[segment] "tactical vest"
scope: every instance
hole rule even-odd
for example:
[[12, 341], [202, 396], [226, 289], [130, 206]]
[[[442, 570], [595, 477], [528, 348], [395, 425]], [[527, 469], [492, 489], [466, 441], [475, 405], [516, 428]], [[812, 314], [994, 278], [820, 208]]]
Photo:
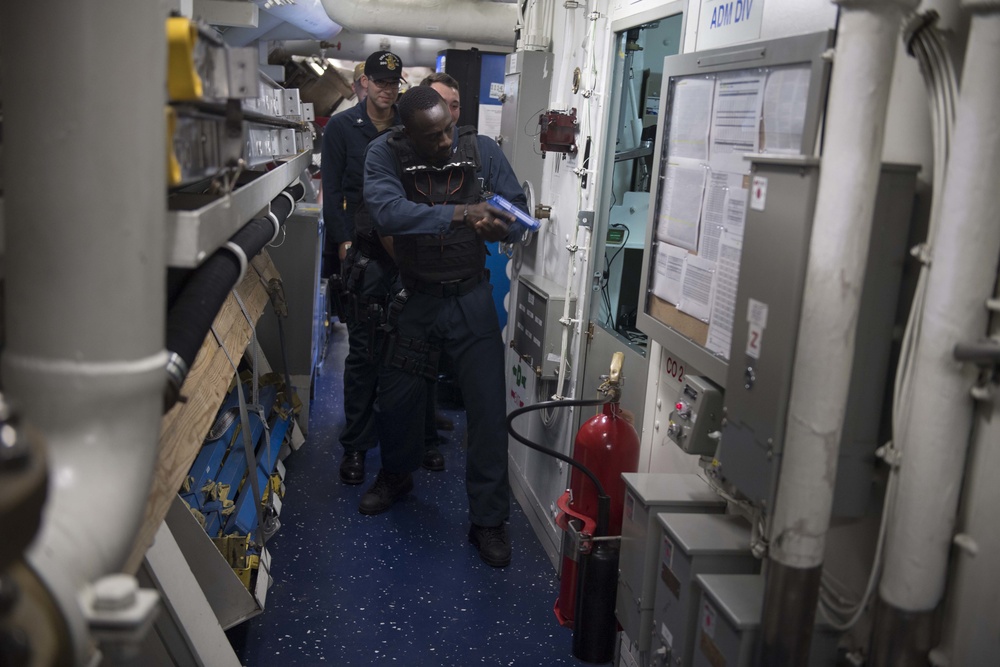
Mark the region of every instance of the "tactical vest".
[[[417, 155], [399, 127], [394, 129], [387, 140], [399, 163], [403, 187], [410, 201], [429, 205], [474, 203], [480, 201], [481, 189], [476, 175], [481, 165], [475, 127], [460, 127], [457, 147], [448, 163], [440, 167], [431, 165]], [[393, 242], [396, 262], [405, 282], [443, 283], [471, 278], [481, 274], [485, 267], [486, 247], [484, 241], [469, 227], [463, 225], [442, 235], [428, 234], [396, 235]]]

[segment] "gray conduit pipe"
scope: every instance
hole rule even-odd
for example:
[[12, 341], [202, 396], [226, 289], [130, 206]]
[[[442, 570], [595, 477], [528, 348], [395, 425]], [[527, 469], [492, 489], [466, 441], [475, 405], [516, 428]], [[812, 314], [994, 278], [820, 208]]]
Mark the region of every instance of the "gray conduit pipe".
[[983, 338], [987, 331], [988, 315], [986, 300], [991, 297], [997, 275], [1000, 233], [995, 191], [1000, 179], [1000, 78], [996, 73], [1000, 57], [1000, 0], [966, 0], [963, 5], [972, 15], [949, 158], [942, 197], [942, 219], [933, 247], [920, 341], [915, 352], [912, 387], [916, 388], [908, 405], [900, 438], [903, 449], [895, 511], [888, 528], [884, 573], [878, 590], [882, 604], [876, 629], [876, 665], [905, 665], [922, 633], [905, 630], [930, 617], [944, 595], [949, 560], [972, 425], [974, 403], [969, 394], [978, 373], [972, 364], [959, 364], [952, 355], [956, 344]]
[[[938, 649], [948, 657], [948, 664], [975, 667], [992, 667], [991, 661], [1000, 655], [1000, 614], [997, 609], [1000, 598], [1000, 579], [996, 575], [996, 564], [1000, 562], [1000, 524], [997, 520], [996, 508], [1000, 506], [1000, 435], [1000, 400], [993, 399], [992, 404], [986, 403], [980, 406], [973, 433], [966, 478], [962, 493], [964, 510], [959, 521], [960, 539], [957, 535], [954, 542], [962, 547], [953, 551], [956, 564], [954, 578], [948, 589], [949, 609], [953, 610], [946, 618], [943, 646]], [[1000, 314], [994, 312], [992, 334], [1000, 339]], [[1000, 280], [993, 293], [1000, 296]]]
[[916, 0], [839, 0], [840, 18], [826, 116], [825, 137], [788, 412], [785, 447], [771, 528], [762, 625], [761, 664], [794, 667], [807, 664], [834, 491], [838, 454], [846, 408], [859, 307], [881, 161], [886, 111], [903, 10], [915, 8]]
[[328, 16], [343, 28], [356, 34], [386, 34], [498, 45], [513, 47], [515, 43], [514, 31], [518, 21], [518, 4], [475, 0], [355, 0], [351, 2], [340, 0], [321, 0]]
[[[128, 0], [37, 0], [33, 2], [0, 2], [0, 75], [4, 89], [4, 198], [6, 233], [6, 345], [1, 362], [5, 396], [44, 437], [50, 461], [49, 497], [39, 535], [26, 556], [29, 564], [56, 603], [75, 664], [86, 664], [89, 637], [76, 596], [85, 585], [123, 567], [143, 516], [156, 460], [164, 378], [165, 257], [164, 244], [166, 161], [164, 152], [166, 45], [164, 37], [165, 10], [159, 3]], [[57, 49], [37, 49], [38, 34], [61, 46]], [[120, 194], [108, 203], [110, 190]]]

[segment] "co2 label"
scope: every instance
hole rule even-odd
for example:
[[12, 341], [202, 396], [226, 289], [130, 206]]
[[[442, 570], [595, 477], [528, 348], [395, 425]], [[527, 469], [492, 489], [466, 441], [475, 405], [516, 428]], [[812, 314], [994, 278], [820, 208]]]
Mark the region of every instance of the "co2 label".
[[676, 360], [669, 356], [667, 356], [665, 364], [665, 372], [680, 382], [682, 382], [684, 378], [684, 366]]

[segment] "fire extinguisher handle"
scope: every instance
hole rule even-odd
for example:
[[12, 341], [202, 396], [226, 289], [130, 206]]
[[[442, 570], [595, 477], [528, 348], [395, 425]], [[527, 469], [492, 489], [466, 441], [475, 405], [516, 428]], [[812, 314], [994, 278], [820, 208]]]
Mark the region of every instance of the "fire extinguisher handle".
[[622, 367], [624, 360], [624, 354], [620, 351], [616, 351], [613, 355], [611, 363], [609, 381], [614, 384], [618, 384], [620, 381], [620, 376]]

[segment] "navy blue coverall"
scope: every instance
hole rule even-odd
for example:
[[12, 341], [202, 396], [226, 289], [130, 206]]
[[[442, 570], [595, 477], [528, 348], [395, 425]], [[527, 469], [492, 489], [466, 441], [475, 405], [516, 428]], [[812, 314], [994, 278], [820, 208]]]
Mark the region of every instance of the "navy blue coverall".
[[[334, 116], [328, 121], [323, 138], [322, 158], [323, 206], [326, 233], [324, 266], [337, 257], [340, 243], [355, 241], [355, 217], [362, 205], [364, 159], [367, 145], [380, 133], [368, 116], [366, 104], [363, 100], [356, 105]], [[340, 435], [340, 442], [346, 452], [367, 451], [376, 445], [373, 411], [378, 376], [377, 361], [369, 353], [375, 344], [369, 322], [350, 318], [347, 322], [349, 348], [344, 370], [344, 398], [345, 426]], [[396, 274], [396, 266], [372, 260], [365, 267], [360, 284], [347, 286], [362, 303], [383, 302], [390, 293]], [[340, 270], [346, 282], [352, 274], [355, 265], [361, 258], [361, 248], [353, 243]], [[427, 448], [436, 447], [440, 442], [432, 419], [428, 424], [422, 440]], [[434, 416], [433, 394], [425, 405], [429, 415]]]
[[[426, 341], [440, 349], [442, 357], [450, 361], [468, 416], [468, 441], [466, 483], [471, 523], [482, 526], [498, 526], [509, 518], [510, 499], [504, 365], [504, 345], [492, 296], [492, 285], [485, 279], [465, 294], [440, 296], [413, 291], [398, 316], [396, 330], [399, 336]], [[399, 236], [411, 234], [447, 234], [456, 206], [449, 204], [431, 206], [407, 200], [397, 159], [383, 134], [370, 145], [365, 167], [365, 201], [381, 236]], [[383, 471], [390, 473], [411, 472], [419, 467], [425, 416], [423, 409], [427, 384], [422, 376], [382, 364], [374, 419], [380, 440]], [[527, 201], [518, 180], [496, 142], [486, 137], [477, 136], [481, 167], [477, 175], [489, 188], [525, 211]], [[507, 239], [513, 240], [521, 233], [513, 224]]]
[[[355, 225], [354, 220], [362, 201], [365, 148], [380, 133], [367, 114], [366, 101], [362, 102], [332, 117], [325, 127], [322, 151], [323, 209], [326, 232], [324, 267], [330, 262], [339, 267], [339, 261], [335, 261], [341, 244], [354, 239]], [[347, 323], [349, 348], [344, 367], [344, 396], [345, 426], [339, 437], [345, 452], [367, 451], [376, 445], [373, 409], [378, 375], [377, 364], [370, 356], [369, 350], [373, 343], [368, 322], [349, 319]], [[382, 264], [372, 261], [365, 269], [362, 285], [353, 286], [355, 296], [365, 299], [377, 299], [387, 295], [393, 278]], [[356, 249], [352, 246], [340, 271], [346, 280], [358, 259]]]

